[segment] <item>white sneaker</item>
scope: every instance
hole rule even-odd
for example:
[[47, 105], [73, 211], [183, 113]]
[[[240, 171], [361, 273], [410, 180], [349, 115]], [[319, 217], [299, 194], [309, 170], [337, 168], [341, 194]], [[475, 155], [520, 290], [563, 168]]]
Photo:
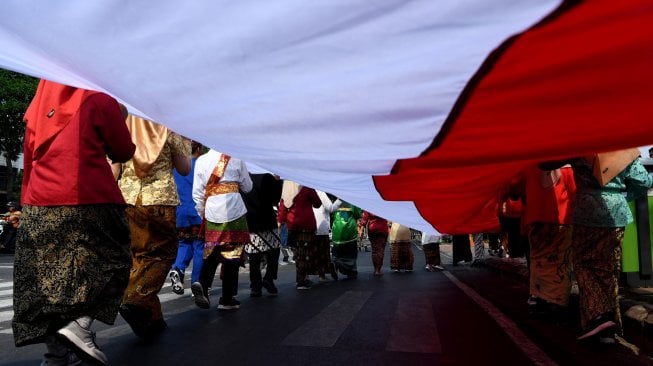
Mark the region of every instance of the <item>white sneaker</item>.
[[170, 279], [173, 293], [180, 295], [183, 295], [184, 292], [183, 281], [178, 270], [174, 269], [173, 269], [169, 272], [168, 276]]
[[66, 326], [58, 330], [57, 333], [62, 341], [66, 342], [68, 345], [76, 354], [81, 355], [90, 361], [104, 365], [108, 365], [108, 359], [104, 353], [99, 348], [95, 342], [95, 333], [79, 325], [79, 324], [76, 320], [71, 322]]

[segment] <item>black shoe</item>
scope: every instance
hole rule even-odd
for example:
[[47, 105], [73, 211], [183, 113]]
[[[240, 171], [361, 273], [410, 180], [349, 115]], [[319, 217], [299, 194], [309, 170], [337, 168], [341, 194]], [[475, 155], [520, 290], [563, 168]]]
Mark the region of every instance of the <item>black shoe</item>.
[[577, 340], [583, 340], [594, 336], [603, 332], [607, 332], [603, 334], [605, 334], [611, 331], [613, 335], [616, 327], [616, 323], [614, 321], [614, 315], [611, 313], [605, 313], [591, 320], [581, 336]]
[[267, 290], [270, 295], [276, 295], [278, 294], [278, 290], [276, 286], [274, 285], [273, 281], [269, 280], [263, 280], [262, 282], [262, 286]]
[[219, 301], [219, 304], [217, 308], [219, 310], [234, 310], [239, 309], [240, 305], [239, 301], [233, 298], [228, 299], [224, 299], [222, 296]]
[[204, 292], [203, 288], [200, 282], [194, 282], [191, 286], [191, 290], [195, 304], [200, 308], [205, 309], [210, 309], [210, 301], [208, 297]]

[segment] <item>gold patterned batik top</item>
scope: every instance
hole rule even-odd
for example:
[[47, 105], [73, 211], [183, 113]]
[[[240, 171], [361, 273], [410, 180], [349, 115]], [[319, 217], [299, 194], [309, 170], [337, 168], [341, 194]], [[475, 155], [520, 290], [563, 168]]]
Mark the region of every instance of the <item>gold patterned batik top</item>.
[[170, 132], [167, 137], [166, 142], [148, 174], [144, 178], [139, 178], [136, 174], [132, 160], [122, 165], [122, 175], [119, 184], [125, 200], [128, 204], [135, 205], [139, 202], [142, 206], [155, 205], [179, 205], [179, 200], [173, 176], [173, 170], [174, 166], [173, 155], [187, 156], [190, 157], [191, 153], [191, 146], [190, 141], [175, 133]]

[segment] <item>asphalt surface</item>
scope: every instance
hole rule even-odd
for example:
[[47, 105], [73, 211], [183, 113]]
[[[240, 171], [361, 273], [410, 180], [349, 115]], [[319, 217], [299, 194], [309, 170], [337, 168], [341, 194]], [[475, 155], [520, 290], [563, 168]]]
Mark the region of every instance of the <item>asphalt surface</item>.
[[[150, 342], [139, 341], [119, 315], [114, 327], [96, 323], [97, 342], [109, 358], [111, 365], [260, 365], [437, 365], [653, 365], [649, 357], [639, 354], [629, 344], [619, 344], [606, 348], [576, 342], [577, 328], [572, 319], [567, 325], [529, 317], [526, 310], [527, 289], [523, 280], [485, 268], [468, 265], [451, 267], [450, 247], [442, 245], [443, 261], [447, 270], [440, 272], [424, 271], [424, 257], [418, 246], [414, 247], [415, 265], [413, 273], [390, 273], [388, 250], [384, 265], [385, 275], [379, 278], [372, 276], [370, 252], [359, 252], [359, 278], [317, 283], [310, 291], [297, 291], [294, 286], [294, 265], [280, 266], [278, 285], [280, 292], [278, 296], [249, 297], [247, 269], [241, 269], [239, 295], [241, 309], [234, 311], [216, 311], [220, 290], [217, 278], [211, 293], [211, 310], [200, 310], [193, 304], [189, 289], [181, 296], [172, 293], [168, 282], [160, 293], [168, 328], [161, 336]], [[15, 348], [10, 328], [13, 257], [4, 254], [0, 258], [0, 365], [38, 365], [44, 352], [43, 345]]]

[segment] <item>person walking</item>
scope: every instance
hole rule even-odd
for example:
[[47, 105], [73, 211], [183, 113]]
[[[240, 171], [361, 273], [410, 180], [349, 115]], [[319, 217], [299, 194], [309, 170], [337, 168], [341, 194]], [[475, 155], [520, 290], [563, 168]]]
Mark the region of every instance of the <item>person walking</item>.
[[530, 258], [529, 285], [530, 295], [528, 301], [529, 313], [533, 315], [551, 317], [555, 320], [564, 320], [571, 290], [572, 220], [572, 209], [576, 191], [573, 169], [568, 165], [558, 169], [550, 170], [543, 170], [534, 165], [525, 170], [523, 174], [525, 185], [525, 204], [522, 218], [527, 228], [530, 248], [529, 252]]
[[311, 269], [311, 274], [318, 274], [320, 281], [327, 281], [326, 276], [327, 272], [331, 274], [333, 280], [337, 280], [338, 276], [331, 258], [331, 245], [329, 235], [331, 228], [331, 222], [330, 217], [332, 213], [339, 208], [342, 203], [341, 199], [336, 199], [333, 203], [325, 192], [317, 190], [316, 191], [323, 205], [318, 208], [313, 208], [317, 227], [314, 241], [315, 245], [311, 249], [313, 253], [308, 255], [313, 258], [315, 267]]
[[173, 174], [179, 197], [181, 203], [176, 209], [176, 223], [178, 234], [179, 245], [176, 258], [172, 268], [168, 275], [171, 282], [171, 287], [173, 292], [179, 295], [184, 294], [184, 274], [192, 259], [193, 265], [191, 275], [191, 283], [199, 281], [199, 276], [203, 260], [204, 239], [200, 234], [201, 217], [197, 213], [192, 196], [192, 191], [194, 172], [194, 167], [197, 159], [202, 153], [202, 146], [199, 142], [191, 141], [192, 150], [191, 167], [189, 174], [185, 175], [180, 174], [176, 169], [173, 169]]
[[384, 259], [384, 255], [389, 233], [389, 225], [387, 220], [372, 213], [364, 210], [362, 217], [359, 223], [362, 228], [366, 228], [371, 245], [371, 252], [372, 262], [374, 269], [374, 276], [381, 276], [384, 274], [381, 270]]
[[470, 247], [470, 239], [469, 234], [457, 234], [452, 236], [452, 248], [453, 266], [457, 266], [461, 263], [471, 263], [473, 256]]
[[425, 269], [431, 272], [445, 270], [441, 265], [441, 261], [440, 250], [439, 246], [442, 239], [441, 235], [431, 234], [433, 233], [422, 232], [421, 239], [423, 251], [424, 251], [426, 264]]
[[333, 215], [332, 226], [332, 237], [333, 245], [332, 254], [333, 260], [336, 270], [350, 278], [356, 278], [358, 274], [357, 267], [359, 228], [358, 221], [362, 216], [362, 210], [359, 208], [344, 201]]
[[107, 324], [113, 324], [128, 280], [131, 263], [129, 252], [129, 231], [124, 210], [125, 202], [107, 161], [124, 162], [131, 158], [135, 149], [124, 121], [123, 109], [115, 99], [103, 93], [68, 86], [41, 79], [34, 98], [25, 115], [26, 127], [24, 143], [24, 173], [22, 187], [23, 208], [14, 261], [14, 314], [12, 325], [15, 344], [19, 347], [44, 342], [47, 350], [41, 365], [78, 365], [81, 358], [95, 364], [107, 365], [108, 359], [96, 344], [91, 327], [95, 319]]
[[621, 270], [621, 255], [625, 226], [634, 219], [626, 201], [645, 195], [653, 181], [638, 157], [605, 185], [601, 185], [592, 173], [596, 159], [580, 158], [572, 162], [576, 187], [576, 195], [572, 211], [573, 232], [572, 237], [572, 261], [578, 284], [582, 333], [577, 339], [582, 340], [598, 336], [600, 341], [607, 343], [615, 343], [615, 333], [621, 332], [621, 321], [618, 298], [618, 280]]
[[402, 270], [409, 273], [413, 271], [414, 255], [412, 250], [411, 231], [408, 227], [393, 221], [392, 223], [389, 236], [391, 256], [391, 270], [396, 274]]
[[247, 193], [252, 190], [253, 184], [244, 161], [212, 149], [197, 159], [193, 182], [193, 198], [198, 214], [204, 219], [205, 231], [204, 260], [202, 266], [199, 281], [192, 283], [191, 288], [196, 306], [207, 310], [210, 306], [208, 290], [212, 284], [218, 267], [221, 263], [222, 294], [218, 303], [218, 310], [234, 310], [240, 308], [240, 303], [236, 298], [238, 287], [238, 276], [239, 268], [243, 263], [244, 247], [250, 240], [246, 215], [247, 209], [240, 192]]
[[[278, 295], [278, 290], [274, 282], [277, 278], [280, 253], [280, 244], [279, 229], [277, 223], [277, 214], [275, 210], [280, 200], [283, 182], [278, 177], [268, 173], [260, 174], [249, 174], [253, 184], [250, 192], [241, 194], [247, 210], [246, 218], [250, 236], [250, 242], [246, 244], [245, 249], [248, 257], [250, 270], [250, 297], [262, 297], [262, 287], [271, 295]], [[263, 277], [261, 271], [262, 263], [265, 263], [265, 274]]]
[[317, 227], [313, 208], [319, 208], [322, 203], [317, 193], [314, 189], [303, 186], [288, 180], [284, 180], [282, 191], [282, 196], [279, 205], [278, 225], [286, 224], [288, 231], [288, 245], [293, 248], [296, 268], [296, 290], [307, 290], [311, 288], [312, 283], [307, 277], [311, 267], [309, 254], [311, 253], [311, 248], [314, 244], [315, 233]]
[[138, 146], [132, 159], [120, 166], [113, 166], [121, 170], [119, 184], [128, 206], [126, 210], [130, 225], [132, 265], [129, 282], [119, 312], [139, 338], [149, 339], [163, 331], [168, 326], [164, 320], [158, 295], [176, 258], [178, 243], [175, 212], [176, 206], [180, 203], [173, 176], [173, 167], [182, 175], [190, 173], [191, 163], [191, 145], [189, 140], [154, 122], [130, 115], [126, 122], [133, 140]]

